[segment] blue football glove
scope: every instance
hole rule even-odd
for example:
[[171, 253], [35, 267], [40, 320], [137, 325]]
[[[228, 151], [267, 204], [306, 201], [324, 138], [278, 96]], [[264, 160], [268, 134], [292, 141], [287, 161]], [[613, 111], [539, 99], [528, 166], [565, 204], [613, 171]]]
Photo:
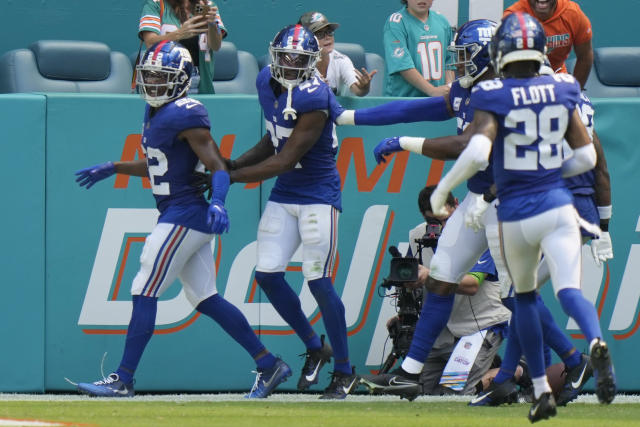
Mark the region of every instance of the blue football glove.
[[376, 161], [378, 164], [386, 162], [385, 156], [391, 154], [395, 152], [403, 151], [399, 141], [400, 137], [396, 137], [386, 138], [379, 142], [374, 149], [374, 154]]
[[229, 221], [227, 212], [223, 202], [219, 200], [214, 198], [211, 202], [208, 209], [207, 216], [207, 223], [210, 227], [213, 234], [220, 234], [223, 232], [227, 232], [229, 228]]
[[104, 163], [80, 170], [75, 173], [76, 177], [76, 181], [81, 187], [83, 186], [88, 189], [92, 187], [95, 183], [111, 176], [115, 173], [115, 165], [111, 162]]

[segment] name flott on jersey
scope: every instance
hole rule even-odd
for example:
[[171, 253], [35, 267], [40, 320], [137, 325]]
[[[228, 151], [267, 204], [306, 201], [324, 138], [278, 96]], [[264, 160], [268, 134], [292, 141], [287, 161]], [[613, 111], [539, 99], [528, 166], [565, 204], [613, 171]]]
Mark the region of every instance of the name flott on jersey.
[[151, 116], [151, 107], [146, 106], [142, 138], [142, 146], [147, 158], [148, 172], [157, 207], [160, 212], [159, 222], [168, 222], [178, 224], [204, 232], [209, 232], [206, 222], [206, 213], [207, 205], [203, 197], [191, 184], [194, 170], [203, 170], [202, 165], [187, 141], [178, 139], [178, 135], [186, 129], [199, 128], [211, 129], [207, 111], [199, 101], [189, 98], [180, 98], [161, 107]]
[[[457, 133], [461, 134], [468, 125], [473, 121], [474, 111], [470, 104], [470, 97], [471, 93], [470, 89], [462, 87], [457, 80], [452, 85], [449, 95], [452, 108], [456, 117], [457, 127]], [[492, 163], [491, 158], [489, 164], [484, 170], [479, 171], [467, 180], [467, 188], [472, 192], [479, 194], [485, 193], [491, 186], [493, 182]]]
[[[498, 133], [493, 146], [494, 175], [501, 206], [513, 199], [530, 200], [532, 193], [561, 189], [566, 192], [567, 197], [561, 196], [556, 200], [546, 200], [544, 206], [534, 208], [528, 214], [571, 202], [571, 196], [565, 186], [561, 175], [562, 159], [562, 142], [572, 113], [580, 99], [580, 88], [573, 76], [566, 74], [519, 79], [489, 80], [478, 83], [472, 90], [471, 106], [477, 109], [492, 112], [497, 118], [499, 125]], [[498, 215], [500, 220], [514, 220], [518, 214], [506, 216], [506, 208], [501, 211], [499, 206]]]
[[[342, 109], [328, 85], [315, 77], [300, 84], [292, 91], [292, 107], [296, 110], [298, 118], [305, 113], [321, 110], [327, 113], [328, 118], [320, 136], [313, 146], [307, 151], [293, 170], [279, 175], [268, 199], [280, 203], [303, 204], [329, 204], [341, 210], [341, 193], [340, 178], [335, 162], [338, 146], [335, 124], [331, 118], [337, 116]], [[298, 120], [285, 119], [283, 113], [287, 99], [287, 92], [274, 92], [279, 84], [272, 80], [269, 67], [265, 67], [259, 74], [256, 82], [260, 104], [264, 112], [266, 127], [277, 154], [283, 149]]]

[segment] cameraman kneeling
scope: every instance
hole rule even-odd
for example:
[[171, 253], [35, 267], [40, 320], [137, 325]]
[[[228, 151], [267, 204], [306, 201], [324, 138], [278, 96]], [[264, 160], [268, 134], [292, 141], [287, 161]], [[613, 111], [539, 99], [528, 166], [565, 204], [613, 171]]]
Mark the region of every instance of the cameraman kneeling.
[[[361, 382], [376, 392], [396, 394], [411, 399], [415, 398], [417, 394], [475, 394], [483, 376], [490, 368], [506, 333], [506, 326], [511, 314], [502, 304], [500, 298], [500, 289], [494, 264], [487, 250], [468, 274], [464, 276], [458, 286], [451, 315], [447, 324], [438, 337], [429, 353], [419, 378], [411, 378], [399, 368], [390, 373], [377, 375], [364, 375]], [[446, 218], [436, 219], [431, 211], [430, 196], [436, 186], [428, 186], [421, 190], [418, 200], [418, 207], [426, 221], [409, 232], [410, 244], [409, 254], [419, 259], [418, 280], [406, 286], [423, 287], [425, 298], [427, 293], [425, 288], [429, 272], [427, 266], [436, 248], [441, 229], [446, 223]], [[450, 192], [446, 205], [450, 216], [457, 207], [457, 201]]]

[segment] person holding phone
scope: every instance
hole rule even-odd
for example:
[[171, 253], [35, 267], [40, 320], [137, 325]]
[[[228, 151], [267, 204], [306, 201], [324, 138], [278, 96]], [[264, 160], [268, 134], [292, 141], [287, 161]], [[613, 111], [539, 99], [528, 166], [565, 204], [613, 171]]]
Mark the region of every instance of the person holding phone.
[[179, 42], [188, 49], [194, 62], [194, 73], [191, 77], [192, 83], [189, 93], [214, 94], [213, 80], [214, 66], [213, 52], [220, 49], [222, 41], [228, 34], [220, 16], [218, 8], [213, 2], [206, 0], [145, 0], [141, 14], [138, 35], [148, 49], [148, 47], [163, 40]]

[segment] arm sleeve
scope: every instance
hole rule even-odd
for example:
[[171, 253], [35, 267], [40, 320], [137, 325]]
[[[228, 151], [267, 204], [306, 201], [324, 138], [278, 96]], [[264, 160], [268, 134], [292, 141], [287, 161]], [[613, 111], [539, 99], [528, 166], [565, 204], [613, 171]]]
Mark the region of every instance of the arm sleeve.
[[160, 8], [159, 3], [150, 0], [146, 0], [144, 4], [142, 10], [139, 25], [139, 34], [144, 31], [149, 31], [157, 34], [161, 34], [161, 23]]
[[592, 169], [596, 163], [596, 153], [593, 143], [573, 149], [573, 156], [562, 163], [562, 177], [565, 178], [577, 175]]
[[354, 119], [356, 125], [384, 125], [400, 123], [408, 123], [426, 121], [443, 121], [447, 120], [451, 117], [447, 108], [446, 102], [443, 97], [428, 97], [410, 100], [401, 100], [389, 102], [375, 107], [366, 108], [355, 110]]
[[212, 178], [212, 201], [216, 200], [224, 204], [226, 199], [226, 195], [227, 195], [230, 184], [230, 178], [228, 172], [223, 170], [218, 170], [213, 173]]

